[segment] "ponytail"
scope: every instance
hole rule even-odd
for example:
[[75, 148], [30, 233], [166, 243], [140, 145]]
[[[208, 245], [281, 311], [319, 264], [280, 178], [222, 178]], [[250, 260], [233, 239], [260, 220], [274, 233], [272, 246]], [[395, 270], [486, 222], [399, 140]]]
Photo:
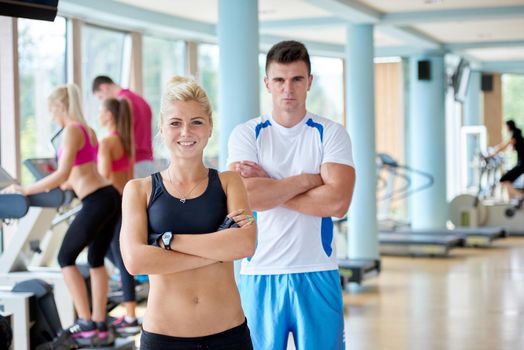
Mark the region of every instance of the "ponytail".
[[129, 103], [127, 99], [124, 98], [119, 101], [120, 103], [119, 114], [116, 120], [116, 126], [122, 140], [125, 151], [128, 156], [134, 160], [133, 134], [132, 121], [132, 116], [131, 109]]
[[129, 103], [125, 98], [120, 100], [113, 98], [105, 99], [103, 103], [104, 108], [112, 114], [115, 123], [116, 129], [122, 141], [124, 149], [126, 153], [129, 157], [134, 157], [133, 137], [132, 124], [132, 116], [131, 109]]

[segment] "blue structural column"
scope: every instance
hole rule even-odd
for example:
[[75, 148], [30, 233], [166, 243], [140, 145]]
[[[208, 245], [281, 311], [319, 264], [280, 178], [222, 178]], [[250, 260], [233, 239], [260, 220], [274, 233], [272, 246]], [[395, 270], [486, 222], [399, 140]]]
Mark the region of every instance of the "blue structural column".
[[[410, 58], [409, 67], [409, 117], [408, 121], [409, 137], [408, 158], [410, 167], [431, 174], [435, 180], [432, 186], [416, 193], [409, 197], [410, 217], [413, 229], [425, 229], [444, 228], [448, 216], [446, 196], [446, 156], [445, 133], [445, 76], [444, 57], [440, 56], [419, 56]], [[423, 185], [426, 179], [414, 174], [412, 186], [415, 188]], [[419, 70], [428, 71], [429, 64], [429, 78], [423, 74], [419, 77]]]
[[378, 258], [378, 249], [376, 208], [376, 173], [375, 150], [375, 121], [374, 98], [374, 66], [373, 25], [357, 25], [349, 24], [347, 30], [347, 39], [345, 61], [346, 100], [346, 123], [348, 131], [352, 139], [353, 151], [356, 173], [356, 183], [354, 195], [348, 217], [349, 222], [348, 243], [348, 257], [353, 258]]
[[481, 72], [477, 71], [472, 71], [470, 74], [466, 98], [464, 102], [464, 125], [472, 126], [477, 125], [482, 125], [483, 119], [481, 115], [480, 100], [480, 94]]
[[258, 62], [259, 46], [258, 21], [258, 0], [218, 0], [218, 24], [217, 28], [219, 49], [219, 135], [219, 160], [221, 169], [225, 169], [227, 156], [227, 145], [229, 136], [233, 128], [240, 123], [255, 117], [259, 114], [259, 66]]

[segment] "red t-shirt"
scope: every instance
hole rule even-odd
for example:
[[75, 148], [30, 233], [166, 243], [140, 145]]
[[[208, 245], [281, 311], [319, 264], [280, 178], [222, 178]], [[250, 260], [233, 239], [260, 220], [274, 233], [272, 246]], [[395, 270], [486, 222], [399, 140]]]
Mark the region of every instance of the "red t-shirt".
[[132, 112], [135, 150], [135, 162], [138, 162], [146, 160], [153, 160], [152, 133], [152, 112], [150, 106], [142, 97], [127, 89], [122, 89], [118, 94], [118, 96], [127, 98], [130, 103]]

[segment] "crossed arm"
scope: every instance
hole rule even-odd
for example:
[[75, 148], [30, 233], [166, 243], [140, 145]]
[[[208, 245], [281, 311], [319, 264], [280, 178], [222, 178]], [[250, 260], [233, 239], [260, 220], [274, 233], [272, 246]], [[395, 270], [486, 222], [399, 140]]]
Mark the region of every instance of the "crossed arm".
[[[248, 215], [252, 214], [247, 208], [247, 196], [239, 176], [231, 173], [220, 178], [225, 182], [228, 210], [234, 212], [235, 220], [240, 224], [241, 228], [232, 228], [216, 232], [194, 235], [175, 233], [171, 246], [171, 251], [148, 245], [147, 240], [147, 199], [151, 185], [150, 180], [133, 180], [125, 186], [123, 198], [123, 216], [121, 234], [121, 246], [123, 259], [127, 269], [132, 274], [167, 274], [180, 272], [198, 268], [213, 264], [219, 261], [228, 261], [252, 255], [256, 246], [256, 226]], [[241, 213], [239, 209], [244, 209]]]
[[353, 167], [335, 163], [326, 163], [321, 166], [320, 174], [304, 174], [293, 176], [279, 180], [271, 179], [262, 167], [256, 163], [247, 161], [230, 164], [230, 169], [236, 171], [242, 176], [248, 192], [249, 202], [253, 209], [262, 211], [281, 206], [301, 212], [308, 215], [324, 217], [329, 216], [341, 217], [345, 215], [351, 202], [355, 181], [355, 172]]
[[193, 235], [176, 234], [171, 244], [171, 248], [176, 251], [218, 261], [231, 261], [253, 255], [256, 247], [256, 225], [252, 218], [252, 213], [248, 206], [247, 194], [241, 179], [235, 172], [224, 172], [220, 174], [221, 180], [224, 185], [227, 198], [227, 206], [229, 211], [241, 228], [231, 228], [212, 233]]
[[136, 275], [141, 274], [165, 274], [174, 273], [206, 266], [217, 262], [212, 260], [169, 251], [148, 245], [147, 238], [147, 199], [148, 195], [151, 191], [151, 184], [149, 179], [147, 180], [131, 180], [126, 186], [123, 193], [122, 208], [122, 223], [120, 241], [122, 256], [125, 265], [130, 274]]

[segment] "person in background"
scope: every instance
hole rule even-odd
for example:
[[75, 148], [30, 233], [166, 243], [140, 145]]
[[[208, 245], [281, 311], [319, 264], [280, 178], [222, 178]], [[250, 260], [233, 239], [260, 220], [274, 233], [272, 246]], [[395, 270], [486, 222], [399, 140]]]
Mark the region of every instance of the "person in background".
[[[56, 171], [35, 183], [24, 187], [16, 185], [10, 187], [5, 191], [14, 191], [29, 195], [50, 190], [66, 184], [73, 190], [82, 203], [81, 209], [76, 215], [65, 234], [58, 255], [58, 261], [66, 284], [72, 297], [78, 318], [75, 324], [65, 329], [80, 346], [103, 346], [112, 344], [115, 340], [106, 323], [106, 309], [108, 294], [108, 277], [104, 262], [104, 258], [112, 240], [114, 229], [119, 217], [120, 209], [120, 196], [117, 190], [99, 174], [97, 167], [97, 138], [94, 132], [86, 123], [81, 108], [79, 91], [76, 85], [70, 84], [56, 88], [48, 98], [49, 108], [55, 122], [64, 129], [62, 143], [57, 152], [58, 164]], [[91, 294], [91, 307], [88, 298], [88, 292], [86, 283], [76, 264], [77, 256], [87, 247], [87, 260], [90, 268]]]
[[524, 198], [524, 194], [513, 186], [513, 182], [523, 174], [524, 174], [524, 140], [521, 129], [517, 127], [513, 120], [508, 120], [505, 124], [510, 137], [508, 140], [503, 142], [496, 146], [494, 152], [489, 156], [493, 156], [504, 151], [511, 146], [517, 154], [517, 164], [503, 175], [500, 180], [507, 193], [509, 201], [513, 199], [520, 203]]
[[[98, 153], [98, 169], [101, 175], [112, 183], [115, 188], [122, 194], [124, 187], [128, 181], [134, 177], [133, 170], [134, 149], [131, 110], [127, 99], [120, 99], [108, 98], [103, 101], [99, 117], [100, 125], [108, 131], [108, 136], [100, 141]], [[133, 276], [129, 274], [123, 263], [120, 248], [120, 235], [121, 219], [119, 219], [107, 256], [110, 260], [119, 270], [123, 294], [123, 303], [127, 314], [119, 318], [112, 323], [116, 331], [121, 334], [134, 334], [140, 331], [136, 316], [136, 302], [135, 281]]]
[[102, 101], [109, 98], [126, 98], [129, 102], [131, 107], [133, 124], [133, 134], [135, 150], [134, 165], [134, 172], [136, 177], [144, 177], [149, 175], [156, 171], [153, 160], [152, 129], [152, 112], [150, 106], [144, 98], [130, 90], [123, 88], [117, 84], [109, 76], [98, 76], [93, 80], [92, 87], [92, 92], [98, 99]]

